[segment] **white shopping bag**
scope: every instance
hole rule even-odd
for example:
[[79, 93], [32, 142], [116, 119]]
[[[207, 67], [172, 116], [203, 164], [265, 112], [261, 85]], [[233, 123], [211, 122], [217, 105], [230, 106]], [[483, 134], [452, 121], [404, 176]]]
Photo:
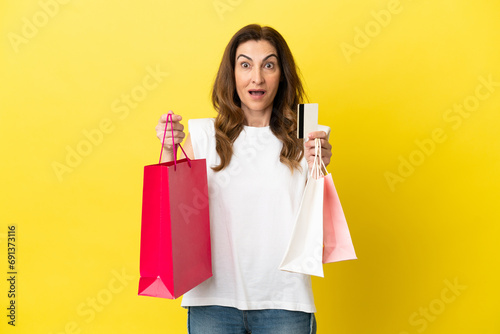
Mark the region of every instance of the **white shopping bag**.
[[312, 168], [309, 174], [302, 200], [288, 247], [279, 269], [287, 271], [324, 277], [323, 268], [323, 209], [324, 181], [322, 169], [321, 148], [319, 139], [315, 139], [315, 160]]

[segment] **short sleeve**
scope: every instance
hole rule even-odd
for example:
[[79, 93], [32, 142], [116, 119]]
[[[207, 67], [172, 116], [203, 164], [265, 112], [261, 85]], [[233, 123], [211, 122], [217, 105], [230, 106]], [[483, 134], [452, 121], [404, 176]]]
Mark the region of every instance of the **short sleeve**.
[[213, 141], [215, 136], [214, 122], [214, 118], [205, 118], [201, 119], [192, 119], [188, 120], [188, 128], [192, 142], [193, 150], [194, 155], [195, 159], [206, 159], [211, 141]]

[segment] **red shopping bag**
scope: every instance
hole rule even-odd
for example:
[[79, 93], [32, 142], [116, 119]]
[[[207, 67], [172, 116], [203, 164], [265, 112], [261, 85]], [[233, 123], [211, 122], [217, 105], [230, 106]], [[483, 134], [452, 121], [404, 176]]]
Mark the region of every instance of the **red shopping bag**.
[[[139, 295], [175, 299], [201, 283], [212, 276], [209, 211], [206, 163], [205, 159], [190, 160], [179, 144], [186, 158], [176, 161], [145, 166], [144, 171], [140, 255], [140, 268]], [[170, 113], [167, 118], [167, 124], [173, 122]], [[176, 155], [176, 148], [174, 144], [174, 158]]]

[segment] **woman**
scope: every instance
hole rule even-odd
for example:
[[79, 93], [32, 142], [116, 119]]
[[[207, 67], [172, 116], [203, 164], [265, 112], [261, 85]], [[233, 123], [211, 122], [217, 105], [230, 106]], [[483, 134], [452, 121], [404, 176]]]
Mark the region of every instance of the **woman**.
[[[182, 306], [188, 308], [188, 331], [193, 334], [230, 333], [272, 333], [303, 334], [316, 332], [315, 309], [309, 276], [278, 270], [292, 232], [294, 220], [314, 157], [314, 140], [304, 141], [296, 138], [296, 106], [303, 101], [303, 90], [292, 55], [283, 37], [274, 28], [248, 25], [237, 32], [226, 47], [212, 91], [212, 102], [218, 113], [215, 119], [197, 119], [188, 121], [190, 133], [183, 147], [190, 158], [206, 159], [208, 180], [212, 246], [213, 276], [183, 296]], [[320, 138], [324, 164], [329, 164], [332, 150], [325, 132], [317, 131], [309, 134], [308, 139]], [[173, 115], [174, 144], [182, 143], [185, 135], [180, 115]], [[171, 129], [168, 125], [163, 156], [165, 161], [173, 161]], [[156, 128], [158, 138], [163, 139], [167, 114], [161, 116]]]

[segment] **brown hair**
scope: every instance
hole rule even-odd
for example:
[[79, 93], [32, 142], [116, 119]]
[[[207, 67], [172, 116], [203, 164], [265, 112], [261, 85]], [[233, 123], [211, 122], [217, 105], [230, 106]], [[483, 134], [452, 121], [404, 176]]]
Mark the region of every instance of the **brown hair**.
[[218, 113], [215, 121], [216, 141], [216, 150], [220, 158], [220, 165], [211, 168], [215, 171], [220, 171], [229, 165], [233, 152], [232, 145], [239, 135], [243, 128], [245, 117], [241, 107], [241, 102], [237, 93], [234, 74], [236, 50], [239, 45], [250, 40], [266, 40], [276, 49], [281, 73], [280, 83], [273, 104], [273, 109], [270, 121], [270, 128], [274, 134], [283, 144], [280, 156], [280, 161], [288, 166], [292, 172], [294, 168], [300, 168], [299, 162], [304, 154], [303, 141], [296, 138], [297, 124], [297, 105], [302, 102], [305, 94], [292, 54], [284, 38], [273, 28], [254, 24], [241, 28], [232, 38], [226, 48], [212, 89], [212, 104]]

